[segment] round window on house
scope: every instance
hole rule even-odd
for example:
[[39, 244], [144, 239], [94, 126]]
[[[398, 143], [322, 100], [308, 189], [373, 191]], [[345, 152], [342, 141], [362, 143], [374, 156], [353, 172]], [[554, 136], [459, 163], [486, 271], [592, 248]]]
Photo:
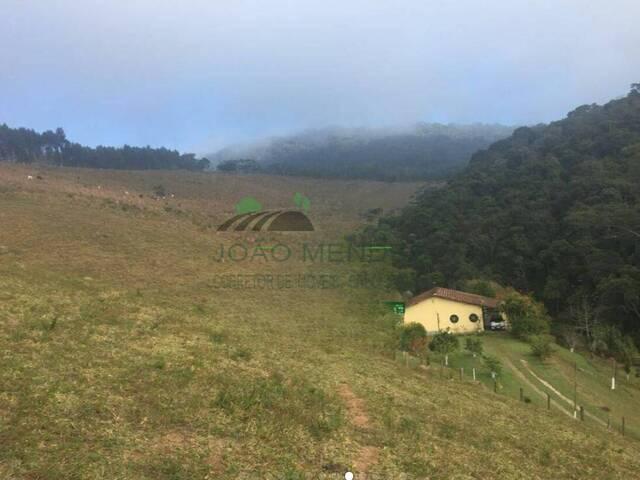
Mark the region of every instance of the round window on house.
[[474, 323], [478, 321], [479, 319], [478, 315], [474, 313], [473, 313], [469, 315], [469, 320]]
[[454, 314], [450, 316], [450, 322], [453, 323], [457, 323], [459, 321], [459, 317], [456, 315]]

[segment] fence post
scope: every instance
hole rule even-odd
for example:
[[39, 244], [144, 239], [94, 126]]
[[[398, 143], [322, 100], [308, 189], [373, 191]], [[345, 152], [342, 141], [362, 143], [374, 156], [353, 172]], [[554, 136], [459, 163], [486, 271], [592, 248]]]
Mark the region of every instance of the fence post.
[[475, 366], [472, 370], [473, 378], [474, 381], [476, 381], [476, 373]]
[[520, 387], [519, 392], [520, 397], [520, 401], [523, 402], [524, 400], [523, 389], [524, 388]]
[[464, 369], [462, 366], [460, 369], [460, 378], [461, 382], [463, 379]]
[[622, 421], [621, 430], [623, 436], [625, 436], [625, 417], [622, 417]]
[[550, 410], [551, 406], [551, 400], [550, 395], [551, 394], [547, 393], [547, 409]]
[[498, 379], [494, 378], [494, 393], [497, 393], [497, 380]]
[[617, 363], [615, 359], [616, 358], [612, 358], [613, 364], [613, 370], [611, 380], [611, 390], [615, 390], [616, 386], [617, 367]]
[[584, 407], [582, 406], [580, 406], [580, 417], [583, 422], [584, 420]]

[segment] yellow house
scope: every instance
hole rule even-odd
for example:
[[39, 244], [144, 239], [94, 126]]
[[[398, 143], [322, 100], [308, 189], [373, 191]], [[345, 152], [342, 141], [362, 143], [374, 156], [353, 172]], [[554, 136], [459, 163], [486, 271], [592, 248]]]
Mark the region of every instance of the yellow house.
[[436, 287], [417, 296], [408, 301], [404, 316], [404, 323], [410, 323], [415, 322], [423, 325], [429, 334], [435, 333], [449, 329], [452, 333], [471, 333], [483, 330], [490, 320], [489, 311], [497, 309], [498, 302], [491, 298], [450, 289]]

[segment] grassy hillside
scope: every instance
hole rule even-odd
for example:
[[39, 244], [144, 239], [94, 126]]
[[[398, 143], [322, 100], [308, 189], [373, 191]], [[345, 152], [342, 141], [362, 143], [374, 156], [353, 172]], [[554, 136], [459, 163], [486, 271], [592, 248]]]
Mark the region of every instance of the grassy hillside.
[[[442, 379], [437, 368], [408, 367], [394, 360], [393, 320], [379, 310], [379, 301], [395, 298], [393, 292], [345, 286], [322, 289], [222, 289], [215, 286], [220, 274], [329, 274], [342, 276], [362, 271], [359, 265], [332, 263], [310, 265], [303, 262], [215, 262], [213, 251], [222, 243], [228, 246], [236, 242], [288, 242], [296, 249], [303, 243], [335, 241], [362, 223], [362, 212], [377, 207], [391, 210], [405, 203], [417, 185], [356, 182], [320, 182], [264, 176], [228, 176], [188, 173], [139, 173], [2, 166], [0, 175], [0, 479], [127, 479], [342, 478], [347, 468], [385, 478], [514, 478], [634, 478], [640, 466], [638, 442], [588, 422], [580, 423], [560, 413], [494, 393], [481, 382]], [[233, 211], [233, 204], [244, 195], [253, 195], [270, 208], [291, 206], [291, 195], [298, 190], [311, 198], [315, 233], [270, 234], [263, 239], [214, 231]], [[161, 184], [165, 190], [165, 200], [153, 193]]]
[[[551, 358], [542, 362], [532, 354], [530, 345], [514, 338], [507, 334], [489, 332], [480, 335], [485, 353], [499, 358], [505, 368], [499, 380], [499, 392], [514, 398], [519, 398], [519, 389], [523, 388], [524, 394], [531, 403], [546, 408], [547, 404], [547, 392], [551, 398], [551, 408], [573, 418], [575, 393], [578, 413], [581, 406], [585, 409], [585, 421], [606, 428], [620, 430], [623, 416], [626, 420], [625, 433], [640, 439], [640, 413], [637, 408], [640, 401], [640, 379], [631, 374], [628, 378], [621, 368], [617, 370], [616, 390], [611, 390], [611, 378], [614, 372], [611, 363], [599, 357], [591, 358], [588, 354], [574, 353], [558, 345], [554, 345], [554, 353]], [[493, 381], [488, 372], [482, 368], [480, 358], [474, 359], [471, 353], [462, 349], [450, 358], [450, 365], [453, 370], [464, 368], [469, 375], [474, 366], [481, 368], [477, 378], [489, 387], [493, 389]]]

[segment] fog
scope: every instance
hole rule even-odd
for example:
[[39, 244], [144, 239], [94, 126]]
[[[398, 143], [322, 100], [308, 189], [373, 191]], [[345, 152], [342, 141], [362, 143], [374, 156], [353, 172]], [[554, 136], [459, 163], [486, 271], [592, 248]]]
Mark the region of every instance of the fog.
[[0, 4], [0, 123], [43, 129], [63, 126], [71, 139], [90, 145], [109, 144], [161, 145], [202, 153], [239, 141], [329, 125], [376, 127], [424, 121], [435, 122], [526, 124], [552, 120], [583, 103], [602, 102], [627, 92], [629, 84], [640, 80], [640, 2], [629, 0], [597, 2], [581, 0], [527, 1], [333, 1], [198, 1], [129, 0], [125, 1], [3, 0]]

